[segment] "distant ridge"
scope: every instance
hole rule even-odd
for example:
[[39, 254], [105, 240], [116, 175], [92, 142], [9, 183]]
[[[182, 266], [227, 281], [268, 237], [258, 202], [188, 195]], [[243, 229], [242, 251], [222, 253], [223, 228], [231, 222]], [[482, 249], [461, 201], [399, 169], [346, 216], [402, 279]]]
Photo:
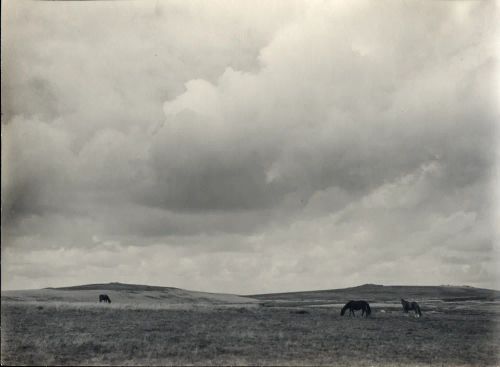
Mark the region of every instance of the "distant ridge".
[[500, 291], [491, 289], [477, 288], [469, 286], [450, 286], [448, 285], [432, 286], [378, 285], [376, 284], [365, 284], [359, 286], [337, 289], [306, 291], [291, 292], [247, 295], [250, 297], [263, 300], [287, 300], [291, 299], [314, 300], [336, 300], [355, 299], [378, 300], [382, 301], [397, 300], [401, 298], [426, 299], [440, 299], [445, 301], [468, 300], [500, 300]]
[[2, 291], [2, 301], [22, 302], [26, 301], [47, 302], [60, 302], [73, 303], [77, 302], [90, 303], [98, 303], [99, 295], [104, 293], [110, 297], [114, 305], [119, 304], [123, 304], [136, 305], [148, 307], [154, 304], [154, 307], [196, 305], [241, 305], [258, 304], [259, 301], [248, 297], [244, 297], [232, 294], [200, 292], [171, 287], [167, 287], [113, 282], [109, 283], [88, 284], [62, 287], [51, 287], [35, 290], [16, 290]]
[[71, 291], [80, 290], [99, 290], [132, 291], [156, 291], [175, 290], [180, 288], [169, 287], [155, 286], [132, 284], [128, 284], [116, 282], [112, 282], [110, 283], [103, 283], [82, 285], [62, 287], [49, 287], [44, 289], [65, 290]]
[[[343, 301], [347, 299], [359, 299], [385, 301], [399, 301], [400, 298], [418, 299], [437, 299], [445, 301], [489, 301], [500, 300], [500, 291], [473, 287], [465, 285], [457, 286], [449, 285], [427, 286], [383, 285], [375, 284], [363, 284], [363, 285], [345, 288], [335, 289], [260, 294], [246, 295], [233, 295], [236, 296], [269, 301], [283, 301], [299, 299], [305, 301]], [[113, 282], [60, 287], [49, 287], [44, 289], [63, 291], [82, 291], [95, 290], [141, 292], [155, 291], [164, 292], [194, 292], [172, 287], [157, 286]]]

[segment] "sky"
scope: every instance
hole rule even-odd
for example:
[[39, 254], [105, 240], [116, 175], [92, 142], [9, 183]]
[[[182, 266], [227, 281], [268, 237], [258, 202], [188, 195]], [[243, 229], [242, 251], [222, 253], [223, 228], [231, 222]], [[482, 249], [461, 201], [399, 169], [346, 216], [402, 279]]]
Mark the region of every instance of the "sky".
[[2, 1], [2, 289], [23, 289], [112, 282], [158, 285], [205, 291], [244, 294], [338, 288], [367, 283], [421, 285], [455, 284], [500, 289], [500, 199], [498, 79], [499, 43], [498, 2], [412, 1], [163, 1], [86, 1], [82, 2]]

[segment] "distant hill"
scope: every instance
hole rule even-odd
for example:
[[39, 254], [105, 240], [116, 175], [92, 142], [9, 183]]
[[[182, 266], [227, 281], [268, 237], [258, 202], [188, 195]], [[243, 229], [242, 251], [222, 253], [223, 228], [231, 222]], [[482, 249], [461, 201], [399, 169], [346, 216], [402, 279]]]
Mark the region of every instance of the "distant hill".
[[366, 284], [360, 286], [340, 289], [294, 292], [250, 295], [248, 297], [261, 300], [272, 301], [294, 301], [343, 302], [347, 300], [364, 299], [368, 301], [386, 302], [391, 301], [399, 302], [400, 298], [416, 300], [424, 300], [433, 299], [452, 302], [463, 300], [480, 300], [484, 301], [491, 300], [500, 300], [500, 291], [488, 289], [476, 288], [468, 286], [388, 286], [372, 284]]
[[364, 299], [370, 302], [398, 303], [401, 297], [409, 300], [450, 302], [471, 301], [500, 301], [500, 291], [466, 286], [389, 286], [369, 284], [349, 288], [295, 292], [248, 295], [241, 295], [199, 292], [170, 287], [117, 283], [110, 283], [81, 285], [56, 288], [47, 288], [38, 290], [2, 291], [1, 295], [2, 301], [68, 302], [97, 303], [99, 294], [105, 293], [110, 296], [114, 304], [161, 305], [209, 304], [230, 305], [255, 304], [287, 306], [326, 305], [331, 304], [344, 303], [348, 300]]
[[180, 289], [172, 287], [152, 286], [147, 285], [127, 284], [115, 282], [110, 283], [92, 284], [74, 286], [60, 287], [55, 288], [51, 287], [44, 289], [65, 290], [69, 291], [86, 290], [103, 290], [126, 291], [162, 291]]
[[94, 303], [98, 302], [98, 295], [104, 293], [110, 296], [113, 305], [119, 304], [152, 305], [160, 307], [164, 306], [179, 305], [228, 305], [257, 304], [259, 301], [252, 298], [229, 294], [201, 292], [193, 291], [170, 287], [166, 287], [143, 285], [116, 283], [106, 283], [102, 284], [93, 284], [35, 290], [2, 291], [1, 294], [2, 301], [26, 302], [28, 301], [37, 302]]

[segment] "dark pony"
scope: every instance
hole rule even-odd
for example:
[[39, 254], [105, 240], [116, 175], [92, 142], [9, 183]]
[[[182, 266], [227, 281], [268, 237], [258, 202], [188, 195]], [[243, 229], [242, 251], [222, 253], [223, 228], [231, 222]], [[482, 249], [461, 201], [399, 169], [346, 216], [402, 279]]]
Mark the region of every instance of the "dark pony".
[[371, 313], [371, 309], [367, 301], [354, 301], [350, 300], [342, 309], [340, 315], [343, 316], [348, 308], [349, 310], [349, 316], [354, 315], [355, 317], [355, 310], [362, 310], [362, 316], [368, 317]]
[[102, 302], [111, 303], [111, 300], [108, 295], [104, 294], [100, 294], [102, 295], [99, 295], [99, 300], [100, 304]]
[[423, 315], [417, 302], [409, 302], [403, 299], [401, 299], [401, 303], [403, 308], [403, 312], [407, 314], [410, 310], [414, 310], [416, 316], [417, 314], [419, 318], [420, 317]]

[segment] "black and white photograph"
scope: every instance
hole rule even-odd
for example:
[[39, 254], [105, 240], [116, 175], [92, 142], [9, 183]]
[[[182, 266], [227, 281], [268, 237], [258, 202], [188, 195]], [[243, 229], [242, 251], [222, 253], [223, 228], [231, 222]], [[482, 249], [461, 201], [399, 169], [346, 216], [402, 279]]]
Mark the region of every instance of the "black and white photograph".
[[500, 1], [401, 0], [3, 0], [1, 10], [1, 365], [91, 366], [500, 366]]

